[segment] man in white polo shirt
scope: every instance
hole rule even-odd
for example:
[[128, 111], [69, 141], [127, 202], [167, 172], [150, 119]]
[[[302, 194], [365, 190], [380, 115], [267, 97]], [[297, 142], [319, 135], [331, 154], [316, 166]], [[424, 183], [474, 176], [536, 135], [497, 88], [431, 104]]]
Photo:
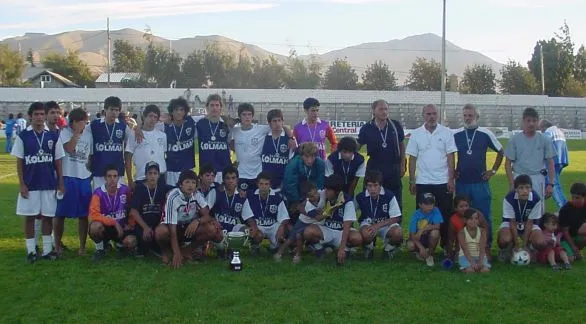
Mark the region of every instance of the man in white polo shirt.
[[409, 156], [409, 167], [410, 189], [411, 194], [416, 195], [417, 205], [422, 197], [421, 193], [432, 193], [436, 198], [436, 204], [445, 220], [440, 229], [443, 247], [447, 239], [447, 226], [452, 204], [452, 200], [455, 184], [454, 179], [455, 159], [454, 154], [457, 150], [452, 130], [437, 123], [438, 115], [438, 109], [432, 104], [428, 104], [423, 109], [424, 125], [412, 131], [405, 153]]

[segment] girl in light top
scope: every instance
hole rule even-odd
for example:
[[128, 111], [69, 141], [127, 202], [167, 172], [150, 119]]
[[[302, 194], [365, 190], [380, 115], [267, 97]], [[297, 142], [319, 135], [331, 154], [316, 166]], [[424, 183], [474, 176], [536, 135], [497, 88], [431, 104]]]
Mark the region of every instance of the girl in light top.
[[465, 226], [458, 234], [458, 241], [460, 245], [459, 260], [460, 270], [466, 273], [481, 272], [489, 272], [491, 267], [486, 256], [486, 248], [487, 235], [485, 229], [479, 227], [479, 223], [480, 213], [475, 209], [469, 209], [464, 212]]

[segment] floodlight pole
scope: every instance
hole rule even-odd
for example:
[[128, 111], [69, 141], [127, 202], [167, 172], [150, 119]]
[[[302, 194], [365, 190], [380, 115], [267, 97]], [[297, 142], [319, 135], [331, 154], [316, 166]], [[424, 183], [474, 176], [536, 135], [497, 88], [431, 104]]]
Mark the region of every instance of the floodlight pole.
[[442, 116], [445, 111], [445, 102], [446, 80], [445, 76], [446, 74], [446, 0], [443, 0], [443, 6], [442, 29], [442, 62], [441, 67], [442, 65], [441, 76], [441, 99], [439, 119], [440, 123], [442, 123]]

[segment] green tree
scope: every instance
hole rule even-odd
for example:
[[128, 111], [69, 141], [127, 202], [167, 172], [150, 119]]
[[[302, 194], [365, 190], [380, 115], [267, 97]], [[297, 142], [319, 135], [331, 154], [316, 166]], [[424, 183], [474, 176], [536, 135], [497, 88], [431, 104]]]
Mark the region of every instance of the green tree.
[[231, 88], [235, 87], [237, 83], [234, 78], [232, 78], [231, 74], [236, 68], [236, 62], [233, 56], [223, 51], [213, 44], [206, 46], [204, 53], [204, 65], [207, 77], [210, 82], [212, 87], [217, 88]]
[[256, 57], [253, 58], [253, 87], [263, 89], [277, 89], [282, 87], [284, 83], [285, 71], [284, 66], [280, 64], [274, 56], [271, 56], [267, 59], [263, 59]]
[[357, 88], [358, 80], [358, 76], [355, 70], [351, 66], [347, 60], [348, 59], [336, 59], [328, 68], [325, 74], [324, 81], [324, 88], [329, 89], [349, 90], [353, 90]]
[[182, 76], [179, 82], [178, 80], [179, 87], [188, 88], [199, 88], [207, 85], [207, 80], [206, 73], [203, 62], [204, 58], [204, 53], [201, 51], [195, 50], [187, 56], [182, 65]]
[[568, 26], [565, 24], [560, 28], [561, 34], [556, 34], [556, 36], [548, 41], [542, 40], [538, 42], [534, 48], [531, 60], [528, 63], [529, 69], [537, 80], [541, 80], [540, 45], [543, 53], [543, 59], [545, 87], [545, 94], [552, 96], [563, 96], [564, 89], [570, 80], [574, 72], [574, 66], [575, 60], [573, 52], [573, 44], [571, 40]]
[[576, 78], [570, 78], [566, 84], [566, 85], [563, 91], [563, 96], [570, 97], [586, 97], [586, 83], [575, 79]]
[[577, 80], [581, 82], [586, 82], [586, 50], [583, 44], [579, 49], [575, 58], [574, 77]]
[[420, 91], [437, 91], [441, 90], [441, 78], [443, 77], [442, 68], [440, 63], [432, 59], [428, 61], [427, 59], [418, 57], [412, 65], [410, 69], [407, 84], [411, 90]]
[[290, 53], [287, 64], [287, 68], [284, 80], [287, 88], [294, 89], [315, 89], [320, 86], [321, 76], [321, 65], [315, 56], [310, 57], [309, 61], [305, 61], [298, 57], [296, 52], [293, 49]]
[[481, 64], [483, 65], [466, 66], [460, 86], [460, 91], [464, 93], [479, 94], [496, 94], [496, 86], [495, 75], [493, 71], [491, 66], [485, 64]]
[[510, 94], [535, 94], [539, 93], [539, 84], [533, 75], [528, 69], [517, 62], [509, 60], [501, 69], [501, 76], [500, 87], [503, 93]]
[[21, 84], [21, 77], [24, 70], [24, 62], [22, 58], [17, 51], [13, 51], [6, 45], [0, 43], [0, 86], [17, 86]]
[[230, 72], [231, 77], [235, 83], [234, 88], [253, 88], [253, 65], [250, 59], [246, 57], [241, 56], [238, 61], [234, 70]]
[[157, 87], [165, 88], [170, 87], [173, 81], [178, 81], [181, 76], [180, 68], [182, 60], [178, 53], [174, 51], [169, 51], [169, 49], [151, 43], [147, 48], [145, 56], [144, 70], [144, 77], [148, 80], [154, 81]]
[[67, 78], [73, 82], [81, 86], [94, 87], [95, 76], [91, 72], [87, 64], [81, 60], [76, 52], [71, 51], [64, 55], [56, 53], [51, 53], [45, 56], [42, 60], [43, 66]]
[[394, 73], [390, 69], [388, 65], [381, 61], [377, 61], [368, 67], [362, 76], [362, 88], [366, 90], [397, 90], [397, 80]]
[[144, 66], [145, 56], [145, 51], [140, 47], [134, 46], [129, 42], [125, 40], [115, 40], [113, 44], [112, 61], [113, 59], [112, 72], [141, 72]]

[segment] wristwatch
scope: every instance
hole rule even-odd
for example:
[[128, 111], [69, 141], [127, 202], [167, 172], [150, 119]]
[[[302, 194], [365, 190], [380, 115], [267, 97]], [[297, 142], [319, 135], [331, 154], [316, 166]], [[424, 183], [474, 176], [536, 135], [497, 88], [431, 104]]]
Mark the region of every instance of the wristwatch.
[[497, 172], [493, 169], [490, 170], [490, 171], [492, 175], [495, 175], [496, 173]]

